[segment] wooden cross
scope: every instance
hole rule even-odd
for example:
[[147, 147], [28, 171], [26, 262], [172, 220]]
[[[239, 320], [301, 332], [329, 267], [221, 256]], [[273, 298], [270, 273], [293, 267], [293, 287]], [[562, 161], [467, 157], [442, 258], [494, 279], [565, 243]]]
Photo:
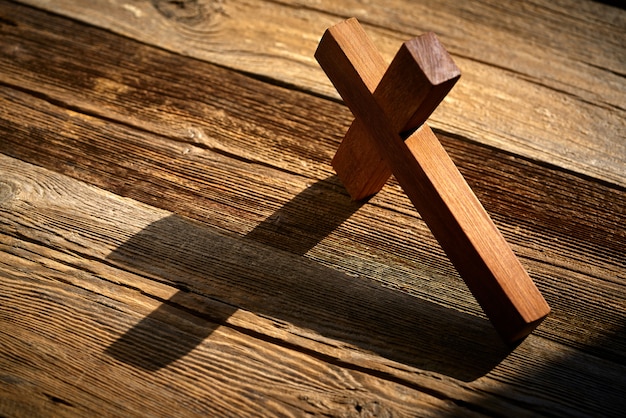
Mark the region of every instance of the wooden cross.
[[550, 312], [550, 308], [521, 264], [434, 134], [425, 122], [428, 117], [460, 77], [460, 71], [434, 34], [428, 33], [403, 43], [388, 69], [383, 59], [356, 19], [352, 18], [327, 29], [320, 42], [315, 57], [355, 116], [355, 118], [331, 163], [353, 199], [362, 199], [379, 191], [392, 173], [421, 215], [503, 339], [510, 343], [526, 337]]

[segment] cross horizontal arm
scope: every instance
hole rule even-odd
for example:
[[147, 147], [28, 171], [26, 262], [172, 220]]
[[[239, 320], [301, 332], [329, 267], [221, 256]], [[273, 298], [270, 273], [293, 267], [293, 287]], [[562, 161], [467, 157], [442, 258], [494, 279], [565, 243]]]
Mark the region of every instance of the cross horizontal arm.
[[405, 142], [394, 129], [391, 119], [385, 112], [359, 74], [357, 61], [359, 32], [353, 23], [345, 22], [328, 29], [320, 42], [316, 56], [318, 61], [356, 117], [368, 130], [372, 146], [386, 163], [449, 257], [495, 327], [505, 340], [512, 342], [521, 339], [533, 330], [549, 312], [550, 308], [436, 137], [426, 124], [409, 136]]

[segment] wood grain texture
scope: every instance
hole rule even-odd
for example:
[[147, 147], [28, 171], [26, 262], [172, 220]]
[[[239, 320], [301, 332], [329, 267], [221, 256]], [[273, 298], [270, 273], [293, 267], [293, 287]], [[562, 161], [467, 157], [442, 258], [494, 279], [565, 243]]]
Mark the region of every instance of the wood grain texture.
[[245, 0], [182, 2], [186, 8], [167, 1], [129, 2], [125, 0], [100, 0], [87, 3], [74, 0], [22, 0], [26, 3], [69, 16], [166, 49], [212, 62], [285, 85], [289, 85], [331, 97], [338, 97], [312, 56], [325, 28], [354, 15], [364, 24], [388, 62], [395, 53], [399, 43], [428, 31], [438, 35], [464, 74], [463, 79], [431, 118], [431, 126], [482, 143], [622, 186], [626, 185], [626, 103], [625, 62], [626, 12], [596, 2], [571, 0], [502, 3], [496, 0], [467, 1], [460, 5], [455, 0], [415, 2], [395, 0], [381, 4], [349, 0], [325, 0], [285, 2]]
[[[420, 127], [404, 141], [399, 134], [396, 119], [400, 120], [401, 127], [415, 112], [411, 108], [407, 118], [400, 109], [396, 115], [388, 113], [402, 108], [397, 104], [384, 107], [359, 74], [368, 71], [368, 66], [363, 64], [359, 54], [371, 45], [363, 40], [367, 36], [356, 19], [350, 19], [327, 29], [316, 52], [316, 58], [356, 117], [364, 124], [370, 135], [359, 140], [374, 142], [374, 146], [366, 146], [367, 150], [374, 149], [383, 159], [423, 218], [498, 331], [506, 341], [513, 343], [525, 337], [548, 315], [550, 308], [448, 155], [424, 120], [430, 112], [421, 120]], [[404, 43], [381, 81], [382, 87], [395, 86], [408, 95], [419, 97], [425, 83], [420, 80], [423, 62], [432, 62], [432, 67], [437, 67], [437, 60], [445, 51], [427, 48], [421, 50], [419, 60]], [[440, 73], [431, 75], [431, 80], [441, 77], [444, 82], [458, 77], [458, 70], [451, 61], [442, 60]], [[438, 94], [428, 98], [428, 90], [421, 95], [426, 103], [438, 103]], [[416, 89], [410, 79], [416, 75], [419, 82]], [[367, 176], [372, 174], [365, 169], [357, 174]], [[390, 91], [381, 97], [394, 96]]]
[[[371, 352], [373, 340], [362, 347], [357, 334], [328, 334], [328, 328], [342, 329], [341, 320], [365, 320], [371, 328], [379, 320], [389, 324], [391, 308], [395, 330], [404, 328], [402, 321], [412, 322], [414, 308], [422, 306], [421, 319], [434, 318], [433, 328], [419, 326], [418, 341], [440, 339], [440, 326], [483, 329], [460, 317], [440, 321], [447, 314], [435, 305], [426, 306], [362, 281], [349, 285], [350, 297], [340, 295], [346, 279], [312, 263], [296, 263], [292, 255], [268, 250], [262, 245], [149, 207], [3, 156], [2, 195], [1, 280], [3, 345], [0, 367], [3, 374], [0, 404], [3, 414], [18, 416], [31, 415], [168, 415], [173, 410], [192, 416], [211, 414], [247, 416], [298, 415], [304, 411], [317, 415], [438, 416], [556, 413], [567, 415], [593, 408], [607, 414], [620, 413], [622, 368], [543, 338], [531, 337], [487, 375], [468, 384], [411, 366], [406, 361], [422, 351], [416, 346], [407, 349], [405, 363], [397, 363]], [[301, 285], [310, 279], [311, 286], [304, 289], [268, 281], [273, 276], [284, 278], [290, 269]], [[459, 355], [467, 356], [474, 341], [470, 337], [456, 341]], [[329, 300], [338, 302], [331, 307], [334, 321], [322, 318], [317, 326], [310, 320], [330, 309]], [[601, 408], [571, 396], [582, 393], [603, 404]], [[389, 306], [378, 319], [367, 313], [377, 306]], [[475, 347], [478, 362], [494, 347]], [[296, 293], [291, 305], [287, 296], [275, 296], [266, 290]], [[314, 302], [301, 298], [305, 294], [316, 295]], [[310, 292], [321, 287], [329, 293]], [[544, 389], [554, 394], [546, 400]], [[163, 365], [163, 357], [175, 359]], [[242, 276], [241, 285], [231, 282]], [[326, 322], [326, 331], [316, 327]]]
[[[180, 274], [188, 286], [203, 283], [201, 276], [220, 266], [201, 260], [203, 238], [217, 239], [221, 245], [230, 242], [233, 249], [247, 245], [239, 240], [135, 202], [2, 156], [2, 232], [0, 236], [0, 293], [3, 307], [0, 314], [2, 352], [0, 356], [0, 411], [3, 416], [147, 416], [299, 416], [303, 413], [337, 416], [370, 414], [380, 416], [438, 415], [442, 411], [462, 413], [463, 409], [429, 394], [355, 370], [349, 370], [276, 340], [286, 328], [247, 311], [230, 318], [232, 307], [191, 289], [172, 301], [180, 284], [171, 281]], [[143, 225], [148, 228], [147, 236], [168, 223], [195, 233], [186, 239], [192, 253], [199, 252], [188, 265], [172, 263], [167, 270], [141, 270], [125, 259]], [[173, 355], [178, 360], [156, 368], [163, 356]], [[250, 248], [233, 256], [244, 262]], [[217, 245], [213, 248], [226, 254], [228, 247]], [[168, 258], [173, 262], [176, 254], [169, 251]], [[259, 332], [273, 330], [274, 337]], [[146, 253], [134, 257], [151, 257]]]
[[[124, 42], [124, 52], [114, 48], [120, 39], [59, 19], [50, 19], [49, 33], [65, 34], [68, 43], [51, 50], [47, 34], [28, 29], [28, 21], [42, 25], [31, 11], [22, 14], [23, 26], [3, 33], [19, 52], [1, 61], [3, 82], [3, 152], [43, 165], [112, 191], [201, 220], [210, 219], [213, 225], [246, 234], [272, 215], [274, 227], [257, 233], [263, 240], [281, 248], [313, 257], [330, 257], [329, 264], [346, 267], [347, 249], [375, 260], [397, 254], [399, 264], [407, 263], [401, 274], [417, 277], [410, 272], [418, 260], [433, 259], [428, 275], [439, 278], [453, 276], [452, 268], [418, 219], [413, 207], [394, 183], [352, 216], [357, 207], [340, 199], [346, 194], [337, 186], [328, 163], [340, 139], [337, 132], [348, 127], [351, 117], [346, 109], [328, 101], [261, 83], [209, 65], [190, 66], [185, 59], [131, 42]], [[532, 250], [527, 258], [545, 260], [538, 250], [563, 255], [561, 265], [576, 265], [573, 271], [591, 271], [575, 262], [592, 255], [600, 270], [592, 275], [603, 278], [620, 277], [623, 204], [622, 189], [596, 183], [456, 138], [441, 136], [454, 161], [514, 246]], [[343, 241], [354, 245], [324, 250], [325, 242], [316, 242], [337, 228]], [[424, 250], [408, 248], [404, 245], [414, 233], [424, 240]], [[115, 64], [128, 54], [138, 57], [136, 67], [125, 68]], [[317, 212], [329, 217], [328, 226], [306, 220]], [[303, 197], [282, 215], [275, 213], [301, 192]], [[305, 200], [319, 194], [322, 203], [306, 211]], [[568, 236], [552, 243], [541, 236]], [[84, 57], [84, 63], [76, 66], [74, 53]], [[261, 198], [249, 193], [251, 186], [259, 190]], [[366, 274], [377, 272], [364, 265]], [[78, 31], [86, 38], [74, 40]], [[527, 202], [520, 202], [521, 195], [530, 197]], [[524, 244], [526, 233], [533, 237]], [[535, 239], [550, 245], [536, 245]], [[16, 17], [21, 9], [10, 10]]]
[[[240, 409], [250, 415], [326, 415], [470, 416], [475, 415], [618, 416], [622, 415], [626, 343], [624, 230], [626, 195], [624, 188], [436, 131], [438, 137], [548, 300], [554, 311], [530, 338], [511, 352], [504, 347], [407, 198], [394, 181], [361, 207], [351, 201], [328, 164], [352, 118], [346, 107], [320, 97], [272, 85], [229, 70], [137, 43], [73, 21], [2, 2], [0, 77], [0, 152], [8, 156], [0, 161], [2, 344], [0, 405], [3, 415], [83, 416], [96, 409], [100, 415], [165, 415], [169, 408], [207, 415]], [[158, 355], [152, 362], [128, 355], [128, 344]]]

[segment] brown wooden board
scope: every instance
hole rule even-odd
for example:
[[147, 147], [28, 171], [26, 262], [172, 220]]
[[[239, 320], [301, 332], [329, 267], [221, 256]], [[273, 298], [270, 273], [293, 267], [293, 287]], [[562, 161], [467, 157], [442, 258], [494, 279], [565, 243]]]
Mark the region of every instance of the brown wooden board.
[[430, 119], [432, 127], [517, 154], [621, 185], [626, 187], [626, 60], [626, 11], [592, 1], [566, 0], [541, 0], [503, 3], [499, 0], [441, 1], [407, 1], [363, 2], [359, 0], [301, 0], [286, 2], [264, 0], [190, 1], [175, 2], [164, 0], [133, 2], [126, 0], [20, 0], [25, 3], [45, 8], [174, 52], [198, 58], [281, 84], [337, 98], [337, 94], [313, 58], [318, 41], [326, 28], [350, 17], [358, 17], [387, 61], [391, 61], [402, 42], [428, 31], [435, 32], [461, 69], [464, 77]]
[[[304, 346], [293, 344], [283, 337], [296, 329], [286, 323], [233, 307], [195, 289], [199, 284], [209, 290], [211, 280], [227, 280], [237, 270], [247, 278], [267, 276], [281, 268], [312, 281], [329, 271], [312, 263], [297, 263], [294, 257], [261, 259], [271, 252], [261, 246], [181, 218], [14, 159], [0, 156], [3, 169], [0, 175], [2, 226], [0, 237], [0, 294], [3, 302], [0, 312], [0, 413], [4, 416], [252, 416], [317, 414], [334, 416], [358, 413], [436, 416], [443, 412], [464, 413], [465, 408], [455, 405], [436, 391], [420, 390], [392, 379], [379, 377], [366, 367], [343, 367], [341, 359], [317, 351], [301, 336]], [[265, 265], [249, 268], [243, 263], [256, 261]], [[172, 249], [169, 245], [185, 245], [187, 249]], [[380, 289], [371, 287], [372, 295], [380, 295]]]
[[553, 308], [551, 316], [517, 348], [503, 346], [431, 234], [394, 181], [366, 204], [354, 204], [333, 174], [329, 162], [352, 118], [343, 104], [263, 82], [232, 71], [146, 45], [60, 17], [2, 1], [0, 76], [0, 165], [2, 323], [0, 412], [4, 415], [121, 415], [170, 414], [178, 408], [198, 414], [244, 415], [386, 413], [408, 416], [509, 415], [620, 415], [624, 409], [626, 339], [624, 230], [626, 195], [624, 188], [438, 131], [437, 135]]

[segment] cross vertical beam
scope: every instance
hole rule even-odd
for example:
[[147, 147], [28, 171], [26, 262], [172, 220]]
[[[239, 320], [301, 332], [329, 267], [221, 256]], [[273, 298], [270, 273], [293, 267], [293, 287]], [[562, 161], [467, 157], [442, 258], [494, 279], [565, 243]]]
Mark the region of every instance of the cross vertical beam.
[[[500, 335], [508, 342], [514, 342], [526, 336], [548, 315], [550, 308], [436, 137], [424, 121], [458, 78], [458, 70], [450, 58], [432, 43], [411, 41], [403, 44], [388, 70], [380, 77], [381, 66], [375, 48], [355, 18], [328, 28], [320, 42], [315, 57], [355, 116], [358, 131], [344, 146], [338, 165], [344, 170], [341, 178], [348, 190], [356, 190], [356, 198], [362, 197], [363, 191], [376, 189], [386, 172], [380, 172], [381, 167], [392, 172], [405, 192], [433, 233]], [[415, 130], [405, 141], [399, 133], [408, 127]], [[373, 88], [374, 81], [380, 78], [379, 86]], [[424, 74], [435, 74], [434, 78], [424, 78]], [[382, 163], [374, 165], [376, 157]], [[388, 91], [394, 88], [400, 92]]]

